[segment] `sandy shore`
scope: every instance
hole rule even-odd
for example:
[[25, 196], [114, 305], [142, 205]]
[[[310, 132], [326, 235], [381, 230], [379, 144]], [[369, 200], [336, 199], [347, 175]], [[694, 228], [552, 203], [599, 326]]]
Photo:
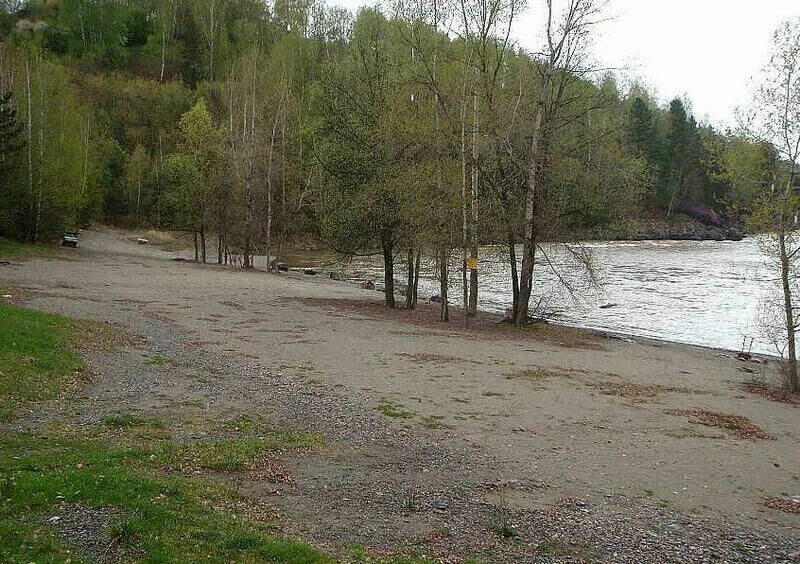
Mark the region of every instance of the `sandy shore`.
[[[634, 342], [551, 326], [525, 334], [495, 327], [490, 319], [469, 328], [457, 320], [448, 326], [434, 321], [432, 309], [413, 314], [384, 311], [378, 303], [380, 295], [326, 279], [297, 275], [268, 275], [172, 261], [172, 253], [132, 243], [122, 231], [102, 230], [85, 233], [81, 248], [61, 259], [24, 261], [0, 268], [0, 287], [25, 296], [30, 306], [75, 316], [118, 322], [143, 335], [155, 323], [186, 347], [258, 363], [306, 383], [310, 389], [344, 398], [368, 412], [383, 413], [389, 428], [411, 436], [420, 434], [439, 446], [474, 454], [474, 468], [466, 464], [471, 481], [539, 485], [475, 494], [480, 502], [522, 512], [544, 510], [570, 498], [598, 507], [645, 507], [795, 539], [800, 538], [800, 516], [765, 507], [765, 498], [789, 498], [800, 494], [800, 406], [776, 401], [745, 391], [745, 383], [778, 381], [778, 363], [745, 364], [720, 351], [650, 341]], [[370, 465], [340, 460], [314, 465], [300, 460], [290, 463], [299, 480], [350, 468], [350, 475], [369, 480]], [[717, 427], [701, 424], [702, 412], [744, 417], [770, 438], [754, 438], [734, 425]], [[331, 526], [296, 496], [285, 508], [299, 520]]]

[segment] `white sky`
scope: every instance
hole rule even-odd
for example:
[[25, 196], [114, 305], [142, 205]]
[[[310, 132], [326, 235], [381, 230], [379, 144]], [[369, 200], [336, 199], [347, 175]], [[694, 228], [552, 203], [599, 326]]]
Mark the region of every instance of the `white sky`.
[[[733, 124], [735, 107], [747, 105], [751, 97], [752, 79], [767, 60], [772, 33], [782, 21], [790, 17], [800, 17], [800, 0], [610, 0], [607, 12], [614, 19], [602, 25], [593, 51], [595, 56], [603, 65], [621, 69], [620, 74], [628, 78], [636, 78], [653, 89], [663, 103], [676, 96], [686, 96], [691, 100], [695, 116], [702, 121], [710, 121], [718, 126]], [[543, 0], [528, 0], [530, 8], [521, 17], [514, 36], [523, 47], [534, 49], [540, 45], [540, 17]], [[359, 6], [376, 4], [375, 0], [327, 0], [331, 4], [338, 4], [354, 10]]]

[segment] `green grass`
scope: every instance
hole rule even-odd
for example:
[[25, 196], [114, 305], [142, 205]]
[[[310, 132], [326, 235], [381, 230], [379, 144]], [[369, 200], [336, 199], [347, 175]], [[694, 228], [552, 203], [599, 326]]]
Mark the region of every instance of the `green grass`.
[[[202, 561], [217, 562], [332, 562], [331, 558], [306, 544], [279, 536], [270, 516], [254, 518], [245, 512], [260, 504], [202, 475], [183, 476], [172, 466], [237, 471], [247, 467], [269, 450], [309, 447], [319, 443], [318, 437], [286, 430], [272, 432], [261, 438], [177, 443], [161, 421], [124, 413], [107, 414], [98, 427], [77, 429], [57, 420], [34, 434], [0, 431], [0, 562], [81, 562], [90, 560], [64, 541], [57, 526], [49, 524], [48, 519], [81, 508], [112, 509], [101, 513], [109, 521], [100, 523], [102, 541], [115, 551], [122, 550], [126, 558], [150, 562]], [[10, 420], [21, 407], [34, 408], [37, 401], [59, 397], [70, 389], [85, 363], [73, 350], [76, 340], [84, 339], [90, 324], [0, 304], [0, 403], [4, 417]]]
[[159, 468], [163, 447], [124, 446], [101, 440], [65, 440], [19, 434], [0, 438], [0, 537], [0, 562], [43, 562], [66, 561], [74, 550], [62, 542], [56, 529], [45, 525], [49, 515], [62, 514], [68, 506], [113, 507], [120, 516], [117, 521], [106, 524], [106, 534], [149, 562], [193, 561], [229, 562], [233, 561], [330, 562], [330, 558], [305, 544], [275, 536], [275, 523], [250, 521], [230, 509], [231, 502], [240, 499], [233, 490], [200, 478], [187, 478], [163, 473]]
[[487, 527], [490, 531], [499, 536], [506, 539], [512, 539], [517, 537], [518, 535], [517, 531], [515, 530], [513, 526], [507, 523], [492, 523]]
[[367, 564], [434, 564], [438, 561], [424, 555], [417, 550], [411, 550], [406, 553], [400, 553], [391, 555], [381, 558], [372, 558], [364, 546], [360, 544], [351, 544], [348, 548], [347, 562]]
[[569, 546], [559, 541], [552, 539], [548, 539], [538, 543], [536, 546], [536, 550], [538, 553], [552, 556], [570, 556], [573, 552]]
[[159, 429], [165, 428], [164, 422], [157, 418], [144, 418], [128, 413], [107, 414], [103, 419], [103, 423], [108, 427], [115, 429], [119, 429], [137, 427], [153, 427]]
[[64, 250], [59, 246], [44, 244], [38, 244], [36, 245], [9, 240], [10, 239], [0, 238], [0, 260], [22, 260], [34, 258], [50, 258], [60, 256], [64, 254]]
[[389, 403], [380, 404], [377, 409], [387, 417], [391, 418], [406, 419], [410, 419], [415, 416], [414, 412], [406, 410], [401, 406], [397, 406]]
[[58, 397], [73, 384], [84, 368], [84, 362], [79, 355], [69, 349], [70, 342], [81, 330], [79, 325], [64, 317], [45, 314], [11, 306], [0, 304], [0, 421], [9, 419], [18, 408], [27, 406], [34, 402]]
[[154, 454], [154, 459], [171, 468], [197, 468], [206, 470], [235, 472], [244, 470], [254, 464], [267, 452], [301, 448], [310, 448], [320, 443], [316, 436], [297, 433], [282, 432], [268, 438], [226, 439], [205, 440], [179, 443], [168, 443], [158, 452]]
[[169, 359], [162, 355], [156, 354], [151, 357], [147, 360], [145, 364], [152, 366], [161, 366], [165, 365], [169, 363]]
[[436, 415], [430, 415], [432, 416], [423, 417], [420, 422], [426, 428], [435, 430], [438, 429], [451, 429], [454, 427], [445, 423], [444, 422], [444, 416]]

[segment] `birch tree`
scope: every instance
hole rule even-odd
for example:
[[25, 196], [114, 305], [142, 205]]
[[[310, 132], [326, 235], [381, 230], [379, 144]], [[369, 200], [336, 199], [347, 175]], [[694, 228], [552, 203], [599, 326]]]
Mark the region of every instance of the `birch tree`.
[[751, 132], [759, 139], [771, 142], [780, 157], [775, 176], [776, 181], [760, 201], [760, 207], [753, 221], [762, 228], [770, 231], [768, 250], [775, 260], [779, 274], [782, 299], [780, 308], [785, 334], [779, 341], [781, 351], [786, 357], [786, 386], [792, 392], [800, 391], [800, 379], [798, 375], [796, 335], [800, 322], [798, 313], [797, 298], [800, 287], [800, 239], [798, 235], [798, 213], [800, 206], [797, 183], [798, 167], [800, 160], [800, 20], [796, 19], [784, 23], [774, 34], [772, 55], [763, 72], [752, 110]]
[[528, 323], [530, 300], [534, 284], [534, 272], [539, 244], [542, 240], [543, 226], [539, 220], [543, 211], [544, 196], [543, 185], [546, 177], [548, 161], [551, 155], [551, 140], [565, 114], [566, 108], [580, 99], [580, 95], [570, 91], [569, 85], [585, 77], [592, 71], [586, 56], [587, 42], [605, 3], [601, 0], [567, 0], [564, 10], [559, 14], [553, 0], [546, 0], [546, 20], [544, 50], [536, 59], [539, 83], [539, 92], [531, 127], [527, 171], [527, 185], [524, 196], [524, 225], [522, 259], [522, 266], [516, 286], [519, 290], [513, 304], [513, 320], [516, 325]]
[[513, 121], [512, 116], [498, 112], [512, 47], [510, 39], [511, 29], [524, 4], [522, 0], [460, 0], [458, 14], [460, 32], [466, 44], [467, 52], [463, 54], [464, 74], [461, 107], [462, 205], [462, 247], [464, 298], [464, 306], [468, 316], [475, 316], [478, 307], [479, 219], [481, 212], [481, 181], [491, 157], [486, 154], [486, 146], [508, 143], [505, 126]]
[[198, 22], [199, 22], [208, 55], [208, 71], [207, 78], [209, 82], [215, 81], [215, 64], [219, 31], [221, 16], [222, 0], [192, 0], [191, 5], [195, 11]]

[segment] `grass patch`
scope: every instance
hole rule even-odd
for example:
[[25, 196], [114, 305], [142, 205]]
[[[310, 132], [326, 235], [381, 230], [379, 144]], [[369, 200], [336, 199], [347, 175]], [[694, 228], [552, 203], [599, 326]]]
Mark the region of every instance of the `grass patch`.
[[47, 524], [48, 517], [69, 507], [115, 508], [125, 518], [110, 524], [107, 534], [145, 560], [154, 562], [187, 561], [253, 561], [332, 562], [330, 558], [305, 544], [275, 536], [275, 523], [266, 521], [254, 522], [231, 508], [235, 500], [242, 499], [231, 489], [202, 479], [165, 475], [158, 471], [158, 462], [162, 454], [158, 445], [152, 448], [121, 446], [102, 440], [63, 440], [20, 434], [0, 438], [0, 505], [0, 562], [42, 562], [75, 560], [75, 548], [66, 544], [59, 530]]
[[[175, 443], [161, 421], [125, 413], [107, 414], [100, 426], [90, 429], [71, 429], [63, 424], [33, 434], [0, 433], [0, 562], [56, 562], [112, 559], [116, 555], [153, 562], [200, 561], [225, 562], [333, 562], [328, 556], [303, 543], [278, 536], [269, 515], [253, 517], [252, 510], [260, 502], [239, 496], [233, 489], [194, 475], [189, 477], [163, 471], [167, 463], [194, 464], [207, 469], [241, 469], [259, 458], [266, 450], [309, 446], [317, 443], [317, 437], [289, 431], [276, 432], [258, 440]], [[94, 342], [107, 328], [0, 304], [0, 407], [8, 419], [14, 410], [40, 400], [58, 398], [75, 387], [69, 385], [79, 377], [85, 362], [72, 349], [90, 334]], [[82, 526], [79, 513], [106, 517], [97, 530]], [[102, 544], [101, 554], [91, 552], [97, 543], [85, 542], [85, 534], [96, 535], [99, 540], [114, 540]]]
[[541, 542], [536, 545], [536, 551], [540, 554], [552, 556], [567, 556], [572, 555], [573, 552], [570, 546], [556, 540], [550, 539]]
[[452, 426], [444, 423], [444, 416], [434, 415], [430, 415], [422, 418], [420, 422], [423, 426], [429, 429], [452, 429]]
[[3, 238], [0, 238], [0, 260], [22, 260], [38, 258], [53, 258], [65, 255], [63, 247], [46, 244], [36, 244], [24, 243]]
[[399, 419], [410, 419], [415, 416], [414, 412], [406, 410], [401, 406], [385, 403], [378, 406], [377, 409], [387, 417]]
[[0, 303], [0, 420], [10, 419], [16, 410], [37, 401], [57, 398], [78, 381], [84, 368], [84, 360], [69, 348], [80, 328], [75, 322], [63, 317], [41, 313]]
[[578, 561], [587, 563], [597, 561], [599, 558], [598, 554], [587, 545], [583, 543], [570, 543], [550, 538], [542, 541], [536, 544], [536, 552], [544, 556], [558, 558], [571, 557]]
[[161, 366], [165, 365], [170, 362], [168, 358], [160, 354], [156, 354], [147, 359], [146, 364], [152, 366]]
[[217, 471], [242, 471], [252, 464], [267, 450], [263, 441], [259, 439], [251, 439], [249, 440], [210, 440], [182, 443], [170, 443], [155, 457], [168, 467], [183, 470], [190, 470], [199, 469]]
[[129, 413], [107, 414], [103, 419], [103, 423], [108, 427], [114, 429], [119, 429], [141, 427], [153, 427], [159, 429], [165, 429], [165, 424], [161, 419], [155, 418], [143, 418]]
[[379, 558], [374, 558], [370, 556], [366, 548], [361, 544], [352, 544], [347, 547], [347, 562], [370, 564], [436, 564], [437, 560], [431, 558], [426, 556], [418, 549], [410, 549], [405, 552], [386, 556]]
[[512, 539], [517, 537], [518, 535], [517, 531], [515, 530], [513, 526], [507, 523], [492, 523], [487, 527], [491, 532], [502, 538], [507, 539]]
[[116, 327], [94, 322], [74, 320], [61, 316], [43, 313], [20, 307], [0, 303], [0, 421], [9, 420], [18, 409], [27, 407], [38, 401], [55, 399], [76, 388], [84, 379], [83, 372], [86, 364], [76, 349], [109, 350], [135, 341]]
[[256, 433], [262, 431], [266, 424], [263, 420], [245, 415], [242, 415], [237, 417], [225, 420], [220, 425], [221, 429], [229, 432], [244, 433]]
[[226, 472], [238, 472], [255, 468], [266, 453], [289, 450], [315, 448], [321, 445], [322, 439], [316, 435], [285, 430], [273, 432], [267, 437], [235, 439], [217, 439], [165, 444], [161, 450], [153, 455], [155, 460], [171, 469], [185, 471], [204, 470]]
[[324, 442], [323, 438], [317, 434], [298, 431], [291, 428], [274, 426], [269, 420], [259, 416], [241, 415], [212, 423], [212, 428], [219, 431], [227, 438], [256, 438], [264, 441], [269, 450], [282, 450], [304, 448], [315, 448], [321, 446]]

